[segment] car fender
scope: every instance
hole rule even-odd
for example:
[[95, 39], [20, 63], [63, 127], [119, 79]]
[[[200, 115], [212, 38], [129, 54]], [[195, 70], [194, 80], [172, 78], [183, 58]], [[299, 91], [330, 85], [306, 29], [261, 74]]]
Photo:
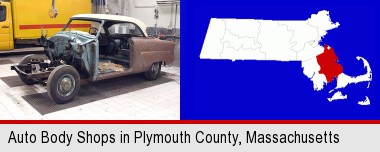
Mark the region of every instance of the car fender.
[[152, 64], [156, 62], [163, 62], [166, 64], [170, 64], [173, 62], [174, 58], [174, 51], [175, 43], [171, 41], [160, 40], [155, 38], [132, 38], [133, 43], [133, 60], [135, 61], [133, 67], [136, 68], [142, 68], [139, 70], [143, 71], [147, 71]]

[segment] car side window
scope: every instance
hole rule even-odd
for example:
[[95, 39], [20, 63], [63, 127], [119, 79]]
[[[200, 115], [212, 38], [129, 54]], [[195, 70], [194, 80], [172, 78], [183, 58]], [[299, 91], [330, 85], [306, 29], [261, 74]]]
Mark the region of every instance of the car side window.
[[100, 33], [103, 34], [105, 33], [104, 30], [105, 29], [100, 27], [100, 23], [98, 22], [92, 22], [91, 25], [92, 23], [92, 27], [99, 28], [100, 29]]
[[2, 22], [6, 20], [6, 7], [4, 6], [0, 6], [0, 22]]
[[134, 24], [130, 23], [117, 23], [119, 24], [114, 24], [108, 28], [108, 31], [112, 34], [130, 34], [138, 36], [143, 36], [143, 35], [140, 29], [135, 26]]

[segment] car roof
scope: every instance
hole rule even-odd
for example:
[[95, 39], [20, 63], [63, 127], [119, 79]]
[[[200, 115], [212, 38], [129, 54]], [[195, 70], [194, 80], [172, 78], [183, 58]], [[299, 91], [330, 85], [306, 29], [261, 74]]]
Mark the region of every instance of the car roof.
[[146, 37], [147, 36], [148, 36], [146, 32], [147, 28], [145, 24], [140, 20], [132, 17], [118, 15], [102, 14], [80, 14], [70, 17], [73, 19], [87, 19], [102, 20], [115, 21], [128, 22], [136, 24], [142, 31]]

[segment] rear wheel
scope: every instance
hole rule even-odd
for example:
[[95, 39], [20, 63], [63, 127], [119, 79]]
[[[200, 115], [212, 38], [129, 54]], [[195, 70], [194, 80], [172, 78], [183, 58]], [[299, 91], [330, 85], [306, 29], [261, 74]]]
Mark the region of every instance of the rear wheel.
[[[33, 61], [35, 61], [44, 62], [43, 58], [33, 54], [30, 54], [25, 56], [19, 61], [19, 65], [27, 64]], [[26, 84], [28, 85], [32, 85], [37, 83], [39, 82], [31, 79], [28, 79], [24, 76], [19, 75], [20, 79]], [[31, 71], [27, 71], [27, 70], [23, 72], [29, 73], [32, 72]]]
[[69, 102], [73, 100], [77, 95], [79, 91], [80, 87], [80, 77], [78, 72], [74, 67], [67, 65], [63, 65], [56, 67], [51, 73], [48, 78], [47, 85], [47, 92], [50, 98], [59, 104], [64, 104]]
[[161, 70], [161, 62], [155, 62], [157, 63], [153, 63], [149, 69], [149, 70], [145, 72], [145, 78], [149, 80], [155, 80], [159, 77]]

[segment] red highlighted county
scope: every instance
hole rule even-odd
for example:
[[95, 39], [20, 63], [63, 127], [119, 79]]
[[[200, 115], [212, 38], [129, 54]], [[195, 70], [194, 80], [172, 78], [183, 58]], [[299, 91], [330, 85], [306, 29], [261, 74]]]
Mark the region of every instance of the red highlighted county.
[[338, 64], [338, 58], [335, 53], [333, 48], [325, 44], [324, 47], [324, 52], [321, 54], [317, 56], [317, 61], [320, 67], [321, 68], [319, 72], [320, 74], [324, 74], [328, 82], [330, 82], [336, 77], [343, 72], [343, 68], [342, 65]]

